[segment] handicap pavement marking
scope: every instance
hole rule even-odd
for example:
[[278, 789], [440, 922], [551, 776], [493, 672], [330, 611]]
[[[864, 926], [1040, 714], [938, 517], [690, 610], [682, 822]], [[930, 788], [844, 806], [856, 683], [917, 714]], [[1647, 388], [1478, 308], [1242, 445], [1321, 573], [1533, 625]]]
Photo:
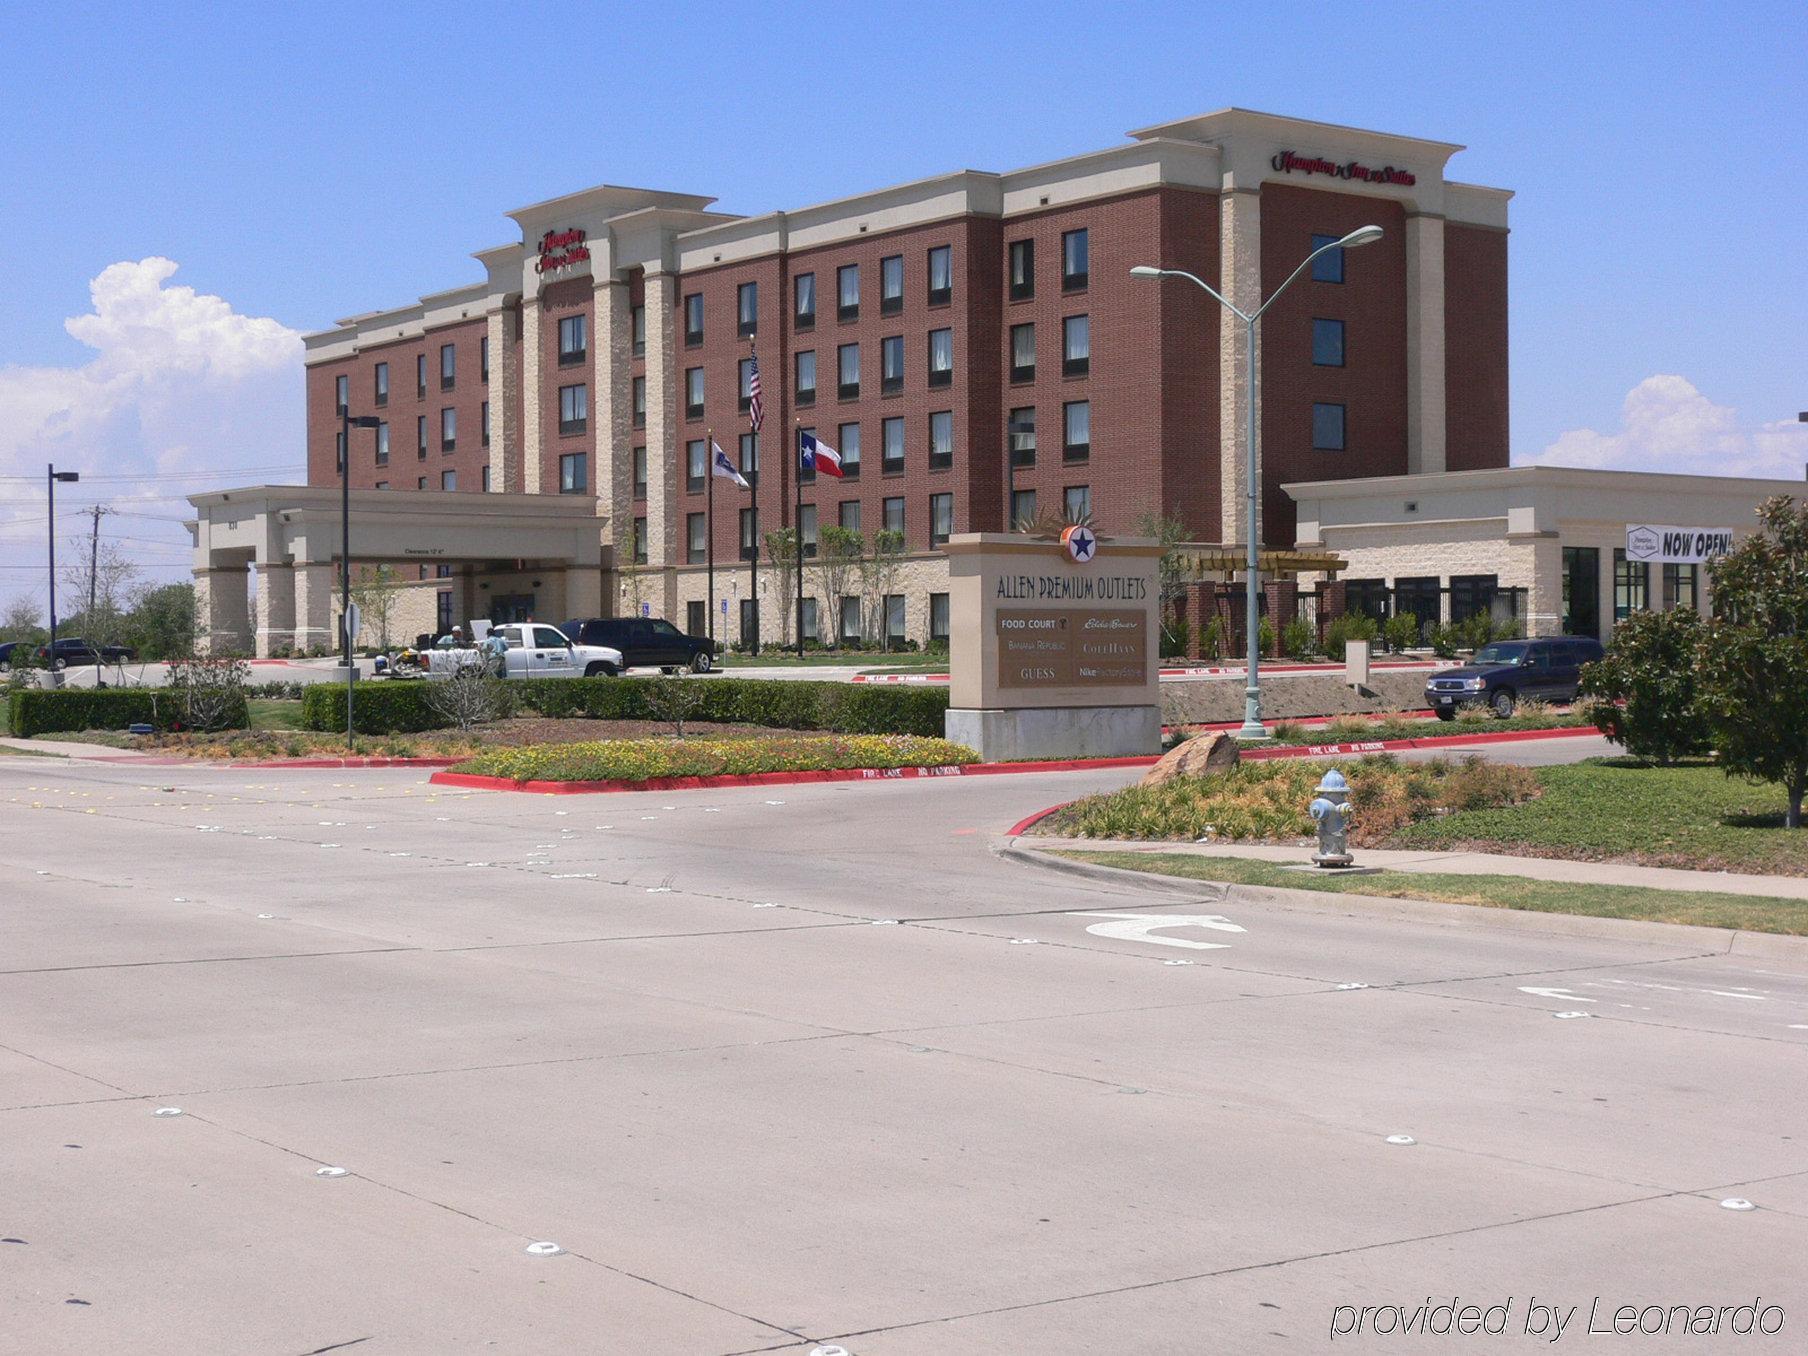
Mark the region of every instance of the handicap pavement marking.
[[1195, 949], [1227, 949], [1230, 944], [1200, 941], [1186, 938], [1153, 935], [1159, 931], [1188, 926], [1234, 933], [1245, 933], [1245, 929], [1218, 915], [1157, 915], [1087, 912], [1075, 912], [1069, 916], [1101, 918], [1113, 921], [1092, 924], [1085, 929], [1089, 934], [1121, 940], [1167, 945]]

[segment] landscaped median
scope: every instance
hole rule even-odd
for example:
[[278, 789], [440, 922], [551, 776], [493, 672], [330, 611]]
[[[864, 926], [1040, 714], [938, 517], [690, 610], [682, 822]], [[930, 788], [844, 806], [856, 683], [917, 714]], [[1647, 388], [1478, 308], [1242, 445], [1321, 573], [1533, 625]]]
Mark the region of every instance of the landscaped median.
[[633, 789], [672, 789], [752, 779], [831, 780], [851, 773], [958, 768], [979, 761], [975, 751], [939, 738], [889, 735], [800, 735], [726, 740], [692, 739], [643, 739], [533, 746], [487, 751], [431, 778], [440, 784], [546, 791], [599, 791]]

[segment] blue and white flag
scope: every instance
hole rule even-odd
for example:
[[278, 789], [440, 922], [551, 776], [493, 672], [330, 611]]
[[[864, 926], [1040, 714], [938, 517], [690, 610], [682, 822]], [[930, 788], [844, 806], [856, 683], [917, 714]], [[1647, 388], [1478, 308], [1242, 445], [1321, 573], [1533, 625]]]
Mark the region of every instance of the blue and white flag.
[[723, 449], [712, 441], [713, 467], [712, 472], [714, 476], [729, 479], [742, 489], [751, 489], [750, 484], [733, 464]]

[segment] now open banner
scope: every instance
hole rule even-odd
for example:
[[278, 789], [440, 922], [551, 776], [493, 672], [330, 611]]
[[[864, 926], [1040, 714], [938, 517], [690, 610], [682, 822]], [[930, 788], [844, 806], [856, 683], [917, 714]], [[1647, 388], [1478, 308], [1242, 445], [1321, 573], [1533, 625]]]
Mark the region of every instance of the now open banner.
[[1626, 554], [1629, 560], [1668, 563], [1700, 563], [1727, 553], [1732, 548], [1734, 537], [1732, 529], [1661, 525], [1627, 525]]

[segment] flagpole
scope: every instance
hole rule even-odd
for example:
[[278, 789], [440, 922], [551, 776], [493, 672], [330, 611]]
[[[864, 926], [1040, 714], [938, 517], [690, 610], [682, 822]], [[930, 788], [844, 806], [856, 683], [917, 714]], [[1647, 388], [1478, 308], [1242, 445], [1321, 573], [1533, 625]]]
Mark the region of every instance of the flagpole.
[[801, 461], [801, 421], [794, 419], [796, 459], [793, 469], [793, 477], [795, 493], [795, 508], [793, 521], [796, 555], [796, 589], [794, 623], [796, 630], [796, 645], [799, 661], [804, 659], [804, 641], [802, 629], [803, 576], [804, 560], [801, 521], [802, 498]]
[[708, 482], [706, 506], [707, 616], [707, 633], [713, 649], [715, 640], [714, 631], [714, 620], [716, 609], [714, 574], [714, 538], [713, 515], [714, 486], [717, 470], [715, 462], [716, 445], [713, 436], [713, 428], [706, 428], [706, 461]]

